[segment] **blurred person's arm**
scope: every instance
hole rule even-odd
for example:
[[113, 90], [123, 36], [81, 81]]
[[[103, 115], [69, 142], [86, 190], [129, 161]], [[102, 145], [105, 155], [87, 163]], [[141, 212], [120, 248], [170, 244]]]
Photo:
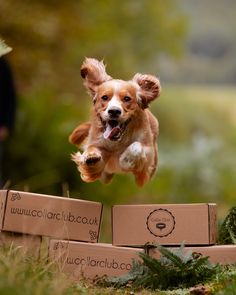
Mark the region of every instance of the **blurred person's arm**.
[[0, 129], [0, 141], [3, 141], [7, 139], [9, 135], [9, 129], [7, 127], [3, 126], [1, 126]]
[[16, 94], [14, 82], [12, 73], [9, 65], [6, 60], [2, 57], [0, 59], [0, 141], [2, 141], [6, 140], [9, 135], [13, 130], [14, 128], [15, 119], [16, 103]]

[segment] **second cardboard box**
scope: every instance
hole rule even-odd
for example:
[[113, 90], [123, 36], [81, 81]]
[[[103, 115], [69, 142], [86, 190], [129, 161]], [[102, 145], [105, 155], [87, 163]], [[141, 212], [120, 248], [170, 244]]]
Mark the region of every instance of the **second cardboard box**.
[[99, 243], [95, 244], [81, 242], [77, 242], [58, 240], [51, 240], [49, 248], [49, 257], [51, 261], [57, 261], [60, 269], [62, 271], [69, 274], [69, 276], [75, 280], [79, 280], [82, 278], [90, 279], [101, 278], [104, 276], [118, 276], [127, 274], [132, 267], [133, 260], [139, 260], [139, 254], [144, 250], [136, 248], [118, 247], [111, 246], [113, 245]]
[[216, 214], [216, 204], [189, 204], [167, 205], [156, 205], [119, 205], [113, 206], [112, 213], [112, 223], [113, 245], [120, 246], [143, 246], [148, 243], [151, 244], [174, 245], [179, 245], [183, 242], [187, 245], [210, 245], [216, 243], [216, 225], [217, 221]]

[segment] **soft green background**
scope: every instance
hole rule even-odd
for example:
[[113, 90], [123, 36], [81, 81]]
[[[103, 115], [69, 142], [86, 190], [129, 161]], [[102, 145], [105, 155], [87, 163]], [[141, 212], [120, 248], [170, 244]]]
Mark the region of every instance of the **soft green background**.
[[[142, 203], [165, 203], [214, 202], [218, 204], [219, 218], [222, 218], [230, 207], [235, 205], [236, 185], [236, 32], [236, 2], [232, 0], [164, 0], [0, 0], [0, 35], [13, 50], [7, 56], [12, 66], [18, 93], [18, 105], [15, 131], [6, 144], [5, 165], [4, 173], [7, 187], [41, 193], [78, 197], [85, 199], [100, 201], [105, 204], [101, 241], [111, 241], [110, 208], [113, 204]], [[82, 182], [74, 164], [70, 159], [70, 155], [77, 149], [68, 143], [68, 136], [78, 123], [88, 120], [91, 101], [82, 85], [80, 74], [80, 66], [85, 56], [104, 59], [108, 73], [116, 78], [129, 79], [137, 72], [151, 73], [160, 77], [163, 91], [159, 99], [152, 103], [151, 109], [160, 122], [159, 153], [159, 165], [157, 173], [151, 182], [142, 188], [137, 188], [131, 175], [116, 176], [111, 184], [106, 186], [98, 182], [87, 184]], [[73, 286], [64, 275], [53, 268], [46, 257], [39, 260], [33, 260], [12, 248], [0, 250], [0, 295], [47, 294], [133, 294], [130, 288], [116, 290], [108, 288], [98, 288], [92, 285], [79, 283]], [[230, 276], [226, 271], [224, 284], [216, 277], [216, 288], [222, 289], [219, 294], [235, 294], [235, 275]], [[182, 289], [164, 292], [151, 292], [142, 289], [134, 294], [189, 294], [189, 290]]]
[[[14, 72], [18, 93], [18, 106], [15, 132], [7, 144], [7, 153], [5, 157], [5, 176], [10, 182], [11, 188], [49, 194], [66, 195], [92, 200], [100, 201], [106, 205], [104, 221], [104, 239], [109, 241], [109, 209], [112, 204], [141, 203], [163, 203], [216, 202], [219, 207], [219, 217], [223, 216], [229, 207], [235, 205], [236, 179], [236, 49], [235, 33], [236, 29], [236, 5], [234, 1], [186, 1], [164, 1], [128, 0], [124, 1], [60, 0], [43, 1], [31, 0], [0, 0], [0, 35], [13, 50], [8, 56]], [[160, 77], [163, 91], [159, 99], [152, 103], [151, 109], [157, 117], [160, 123], [159, 152], [159, 167], [154, 179], [141, 189], [136, 187], [132, 175], [116, 176], [111, 184], [106, 186], [98, 182], [87, 184], [82, 182], [74, 164], [70, 159], [70, 155], [77, 149], [68, 143], [68, 135], [79, 123], [88, 120], [91, 101], [82, 85], [80, 74], [80, 66], [85, 56], [104, 59], [109, 74], [116, 78], [131, 79], [136, 72], [151, 73]]]

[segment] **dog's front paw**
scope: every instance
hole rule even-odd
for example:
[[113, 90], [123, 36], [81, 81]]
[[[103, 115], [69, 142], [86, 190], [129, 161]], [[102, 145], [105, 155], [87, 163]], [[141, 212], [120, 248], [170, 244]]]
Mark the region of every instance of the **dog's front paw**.
[[82, 156], [80, 152], [78, 150], [78, 152], [71, 155], [72, 162], [73, 160], [75, 162], [77, 166], [80, 165], [80, 164], [82, 160]]
[[135, 142], [129, 146], [121, 156], [119, 161], [120, 163], [121, 168], [126, 171], [137, 170], [141, 170], [146, 159], [145, 151], [144, 150], [142, 144], [138, 142]]
[[76, 153], [72, 155], [72, 159], [78, 166], [83, 165], [92, 166], [97, 164], [102, 158], [101, 153], [100, 153], [96, 151], [90, 151], [82, 154], [79, 152]]
[[84, 158], [84, 164], [85, 162], [88, 166], [92, 166], [97, 164], [101, 159], [101, 155], [99, 154], [93, 153], [91, 153], [87, 155]]
[[91, 148], [87, 150], [82, 154], [79, 152], [75, 153], [77, 154], [72, 155], [72, 159], [77, 165], [79, 172], [80, 170], [81, 178], [86, 182], [92, 182], [100, 178], [102, 172], [105, 164], [104, 163], [101, 152], [97, 149], [95, 148]]

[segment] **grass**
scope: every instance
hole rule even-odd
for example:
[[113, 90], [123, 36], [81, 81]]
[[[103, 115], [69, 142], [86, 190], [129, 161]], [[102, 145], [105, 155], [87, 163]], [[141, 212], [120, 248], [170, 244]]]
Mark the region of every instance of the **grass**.
[[82, 282], [73, 282], [64, 274], [59, 271], [56, 265], [52, 263], [48, 263], [47, 259], [42, 257], [38, 259], [28, 254], [18, 247], [18, 248], [12, 246], [7, 248], [2, 246], [0, 249], [0, 294], [9, 295], [69, 295], [84, 294], [88, 295], [119, 294], [130, 295], [134, 294], [153, 295], [155, 294], [166, 295], [202, 294], [214, 294], [221, 295], [236, 294], [236, 266], [221, 267], [217, 274], [213, 276], [211, 280], [201, 287], [208, 293], [190, 293], [191, 288], [182, 288], [170, 290], [160, 290], [150, 291], [152, 290], [142, 288], [141, 286], [134, 288], [129, 283], [124, 286], [119, 288], [107, 287], [103, 287], [81, 281]]
[[[86, 284], [85, 282], [77, 283], [72, 283], [68, 277], [57, 270], [56, 265], [48, 263], [46, 259], [38, 259], [29, 255], [21, 249], [11, 246], [10, 248], [0, 247], [0, 294], [9, 295], [55, 295], [91, 294], [97, 295], [108, 294], [130, 294], [128, 290], [116, 290], [113, 288], [104, 288]], [[151, 294], [149, 291], [141, 294]]]
[[51, 294], [57, 294], [59, 295], [64, 294], [64, 290], [69, 286], [67, 279], [60, 274], [60, 276], [56, 276], [55, 268], [44, 260], [41, 261], [32, 256], [28, 256], [22, 249], [11, 246], [10, 248], [2, 248], [0, 252], [0, 294], [10, 295], [12, 294], [19, 295], [23, 294], [27, 295], [33, 294], [37, 295], [44, 294], [44, 295]]

